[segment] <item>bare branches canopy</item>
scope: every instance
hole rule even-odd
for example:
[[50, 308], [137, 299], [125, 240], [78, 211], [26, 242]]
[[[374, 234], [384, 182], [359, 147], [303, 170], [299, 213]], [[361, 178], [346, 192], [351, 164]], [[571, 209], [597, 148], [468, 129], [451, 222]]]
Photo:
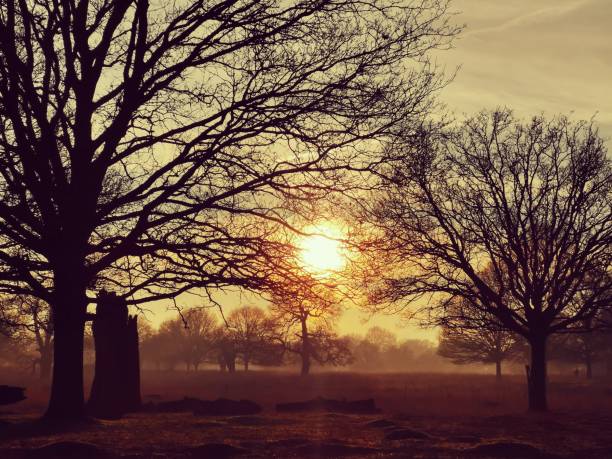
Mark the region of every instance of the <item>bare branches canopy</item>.
[[370, 215], [384, 235], [380, 243], [397, 269], [383, 281], [375, 299], [382, 303], [404, 304], [405, 299], [421, 299], [428, 320], [435, 323], [447, 316], [449, 301], [431, 301], [430, 294], [442, 294], [442, 298], [462, 297], [495, 324], [524, 337], [530, 344], [532, 351], [530, 405], [532, 409], [545, 409], [545, 357], [547, 337], [592, 317], [606, 304], [611, 285], [609, 273], [612, 250], [612, 171], [605, 146], [593, 125], [586, 122], [575, 123], [563, 117], [549, 120], [537, 116], [528, 122], [520, 122], [507, 110], [479, 114], [450, 131], [414, 136], [401, 145], [394, 145], [389, 151], [395, 166], [385, 170], [384, 181], [388, 188], [372, 206]]
[[414, 5], [388, 1], [304, 0], [178, 1], [129, 0], [20, 2], [8, 0], [0, 8], [0, 291], [36, 296], [51, 304], [56, 333], [54, 379], [49, 415], [67, 417], [82, 416], [82, 337], [88, 290], [103, 283], [114, 287], [134, 302], [173, 296], [190, 288], [234, 284], [260, 289], [268, 277], [273, 250], [282, 248], [269, 236], [287, 221], [283, 204], [289, 197], [308, 201], [344, 185], [339, 180], [342, 171], [367, 169], [377, 140], [395, 131], [397, 124], [420, 120], [432, 105], [431, 94], [443, 84], [427, 57], [429, 50], [447, 46], [457, 30], [448, 23], [446, 0], [427, 0]]

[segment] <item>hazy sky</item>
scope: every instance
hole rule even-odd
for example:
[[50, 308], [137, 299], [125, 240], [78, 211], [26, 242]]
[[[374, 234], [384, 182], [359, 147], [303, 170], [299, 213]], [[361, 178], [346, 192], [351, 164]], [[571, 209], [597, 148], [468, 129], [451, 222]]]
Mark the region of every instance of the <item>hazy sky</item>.
[[455, 49], [442, 53], [437, 59], [450, 69], [461, 66], [455, 81], [442, 92], [442, 98], [456, 114], [469, 114], [484, 108], [507, 106], [526, 116], [543, 112], [548, 115], [557, 113], [572, 114], [576, 117], [588, 119], [594, 116], [605, 137], [612, 137], [612, 0], [455, 0], [452, 8], [461, 11], [456, 20], [467, 25], [466, 29], [456, 42]]
[[[548, 115], [562, 113], [588, 119], [594, 116], [601, 128], [602, 135], [612, 138], [612, 0], [454, 0], [453, 9], [460, 11], [455, 20], [467, 26], [456, 42], [455, 48], [437, 55], [438, 62], [446, 66], [449, 71], [461, 66], [455, 79], [439, 96], [457, 116], [472, 114], [482, 109], [506, 106], [514, 109], [522, 117], [544, 112]], [[408, 326], [396, 317], [382, 316], [366, 321], [368, 317], [353, 310], [346, 313], [339, 323], [340, 333], [362, 333], [372, 325], [379, 324], [391, 329], [403, 338], [436, 339], [436, 330], [421, 330], [413, 326]], [[234, 294], [220, 298], [228, 310], [237, 305], [258, 303], [254, 296], [242, 297]], [[155, 307], [156, 315], [150, 317], [157, 322], [174, 314]]]
[[[469, 115], [481, 110], [504, 106], [512, 108], [522, 117], [543, 113], [550, 115], [561, 113], [583, 119], [595, 118], [604, 137], [612, 138], [612, 0], [454, 0], [452, 9], [460, 11], [455, 20], [467, 27], [457, 40], [454, 49], [436, 55], [437, 61], [451, 71], [460, 66], [456, 78], [439, 96], [457, 116]], [[351, 311], [341, 323], [343, 331], [362, 329], [376, 323], [387, 326], [403, 337], [436, 339], [437, 330], [428, 331], [409, 326], [396, 318], [383, 317], [362, 325], [363, 316]]]

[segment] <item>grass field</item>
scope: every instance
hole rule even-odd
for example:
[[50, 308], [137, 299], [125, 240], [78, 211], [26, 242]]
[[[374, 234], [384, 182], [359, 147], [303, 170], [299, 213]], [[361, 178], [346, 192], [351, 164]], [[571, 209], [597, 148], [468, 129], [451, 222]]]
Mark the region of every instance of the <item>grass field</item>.
[[[78, 427], [42, 426], [30, 422], [43, 412], [46, 396], [44, 388], [32, 386], [28, 389], [29, 399], [11, 407], [12, 413], [3, 413], [4, 432], [0, 438], [0, 457], [51, 457], [48, 449], [34, 449], [54, 442], [69, 441], [88, 442], [81, 448], [97, 446], [114, 455], [134, 457], [227, 457], [233, 453], [242, 457], [413, 457], [436, 458], [472, 457], [533, 457], [612, 458], [612, 383], [603, 380], [587, 381], [576, 378], [551, 377], [549, 399], [551, 410], [548, 414], [530, 414], [526, 412], [526, 395], [523, 377], [507, 376], [498, 384], [492, 376], [444, 374], [390, 374], [318, 373], [306, 378], [287, 373], [254, 371], [247, 373], [224, 374], [212, 371], [194, 373], [144, 371], [142, 389], [144, 400], [171, 400], [187, 396], [205, 399], [225, 398], [254, 400], [264, 408], [257, 416], [218, 417], [199, 417], [189, 413], [135, 413], [117, 421], [92, 421]], [[275, 411], [275, 403], [310, 399], [318, 396], [343, 399], [374, 398], [381, 412], [374, 415], [354, 415], [329, 413], [281, 414]], [[89, 451], [78, 450], [73, 457], [101, 455], [103, 450], [93, 449]], [[70, 444], [55, 457], [68, 457]], [[219, 443], [233, 446], [223, 448]], [[414, 438], [392, 439], [406, 436]]]

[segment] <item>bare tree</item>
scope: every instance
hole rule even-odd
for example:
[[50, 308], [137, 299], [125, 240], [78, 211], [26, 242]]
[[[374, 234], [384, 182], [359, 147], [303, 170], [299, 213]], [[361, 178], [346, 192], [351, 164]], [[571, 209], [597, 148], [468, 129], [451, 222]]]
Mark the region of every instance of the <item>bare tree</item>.
[[197, 371], [200, 364], [208, 360], [214, 349], [218, 325], [216, 317], [208, 310], [201, 308], [191, 308], [184, 311], [179, 317], [165, 321], [161, 324], [157, 336], [150, 337], [151, 343], [157, 350], [150, 349], [150, 351], [159, 353], [171, 369], [179, 362], [184, 363], [188, 372], [192, 368]]
[[[444, 299], [440, 306], [444, 311], [440, 318], [439, 323], [442, 327], [438, 350], [438, 354], [451, 360], [456, 364], [479, 363], [495, 363], [497, 380], [501, 379], [502, 361], [517, 358], [524, 350], [524, 340], [504, 327], [497, 317], [480, 304], [478, 297], [459, 297], [451, 296]], [[488, 265], [479, 275], [490, 284], [495, 285], [496, 279], [492, 265]], [[506, 295], [503, 301], [512, 301], [511, 297]]]
[[364, 338], [365, 341], [370, 343], [377, 347], [380, 352], [386, 352], [397, 345], [397, 338], [395, 334], [390, 331], [379, 326], [373, 326], [368, 329]]
[[449, 359], [456, 364], [481, 363], [495, 363], [496, 377], [499, 381], [502, 376], [502, 361], [511, 360], [521, 354], [521, 346], [515, 335], [502, 329], [485, 328], [481, 330], [460, 328], [456, 329], [444, 327], [441, 333], [438, 349], [438, 354]]
[[[446, 47], [458, 30], [448, 22], [447, 0], [424, 0], [416, 5], [385, 1], [337, 0], [261, 0], [168, 2], [153, 0], [50, 1], [24, 2], [6, 0], [0, 6], [0, 291], [36, 296], [51, 305], [55, 329], [53, 381], [47, 417], [78, 418], [84, 415], [83, 384], [83, 331], [87, 305], [96, 298], [90, 291], [104, 284], [136, 303], [175, 296], [194, 287], [206, 288], [229, 284], [261, 289], [268, 275], [274, 245], [269, 239], [286, 220], [282, 205], [291, 196], [310, 202], [332, 190], [342, 170], [367, 168], [379, 140], [396, 131], [397, 124], [417, 124], [432, 105], [431, 94], [444, 84], [427, 57], [431, 49]], [[360, 148], [351, 148], [367, 138]]]
[[240, 357], [243, 363], [245, 371], [248, 371], [250, 363], [271, 362], [275, 360], [266, 354], [279, 354], [274, 349], [273, 337], [274, 331], [274, 325], [272, 319], [268, 317], [263, 309], [253, 306], [244, 306], [233, 311], [229, 314], [227, 319], [228, 325], [236, 346], [236, 350]]
[[183, 312], [184, 330], [183, 334], [184, 336], [186, 355], [184, 356], [188, 371], [190, 366], [192, 366], [196, 372], [200, 364], [204, 363], [209, 357], [213, 348], [213, 336], [218, 322], [215, 316], [208, 310], [200, 308], [193, 308]]
[[348, 353], [348, 346], [338, 345], [337, 338], [333, 332], [332, 322], [341, 312], [339, 295], [334, 290], [334, 286], [306, 275], [299, 280], [288, 282], [282, 289], [277, 287], [272, 298], [271, 311], [278, 328], [278, 339], [287, 351], [298, 356], [301, 361], [301, 373], [304, 377], [309, 374], [313, 360], [321, 364], [341, 364], [345, 359], [346, 354], [340, 348], [345, 347]]
[[[436, 132], [407, 138], [403, 146], [394, 145], [389, 154], [394, 166], [382, 171], [386, 190], [371, 209], [370, 216], [384, 236], [378, 242], [379, 253], [387, 253], [386, 265], [398, 268], [387, 271], [374, 298], [381, 305], [406, 305], [406, 300], [417, 299], [432, 293], [467, 299], [475, 307], [495, 318], [504, 329], [524, 337], [531, 349], [531, 363], [528, 373], [530, 410], [547, 410], [546, 387], [546, 343], [549, 336], [594, 316], [603, 305], [610, 286], [609, 272], [612, 249], [612, 175], [606, 149], [594, 126], [585, 122], [574, 123], [563, 117], [547, 121], [539, 116], [526, 123], [516, 120], [510, 111], [504, 110], [472, 117], [450, 132]], [[430, 301], [420, 310], [431, 324], [443, 321], [446, 312], [445, 301]]]
[[234, 373], [236, 369], [236, 362], [238, 354], [235, 338], [230, 329], [224, 324], [215, 329], [214, 340], [214, 346], [216, 350], [216, 357], [221, 371], [227, 371], [230, 373]]
[[40, 379], [47, 382], [51, 380], [51, 376], [53, 361], [53, 339], [54, 333], [53, 326], [48, 305], [36, 298], [20, 298], [21, 306], [21, 315], [30, 318], [31, 321], [27, 328], [33, 336], [38, 357], [35, 361], [39, 368]]
[[2, 298], [0, 308], [2, 315], [0, 321], [5, 331], [16, 346], [21, 348], [20, 358], [29, 360], [30, 354], [34, 353], [31, 359], [32, 370], [35, 374], [37, 367], [41, 381], [50, 381], [53, 359], [53, 326], [48, 305], [36, 297], [21, 295], [8, 295]]

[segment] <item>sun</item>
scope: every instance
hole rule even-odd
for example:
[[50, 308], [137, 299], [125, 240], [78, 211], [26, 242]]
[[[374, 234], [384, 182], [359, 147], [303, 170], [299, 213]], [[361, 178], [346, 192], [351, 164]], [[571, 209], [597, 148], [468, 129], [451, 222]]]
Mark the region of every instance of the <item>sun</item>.
[[342, 237], [342, 233], [338, 228], [331, 224], [321, 224], [309, 228], [305, 231], [312, 234], [303, 237], [298, 241], [299, 253], [299, 259], [304, 269], [313, 274], [320, 275], [325, 275], [339, 271], [344, 267], [346, 260], [342, 243], [339, 239]]

